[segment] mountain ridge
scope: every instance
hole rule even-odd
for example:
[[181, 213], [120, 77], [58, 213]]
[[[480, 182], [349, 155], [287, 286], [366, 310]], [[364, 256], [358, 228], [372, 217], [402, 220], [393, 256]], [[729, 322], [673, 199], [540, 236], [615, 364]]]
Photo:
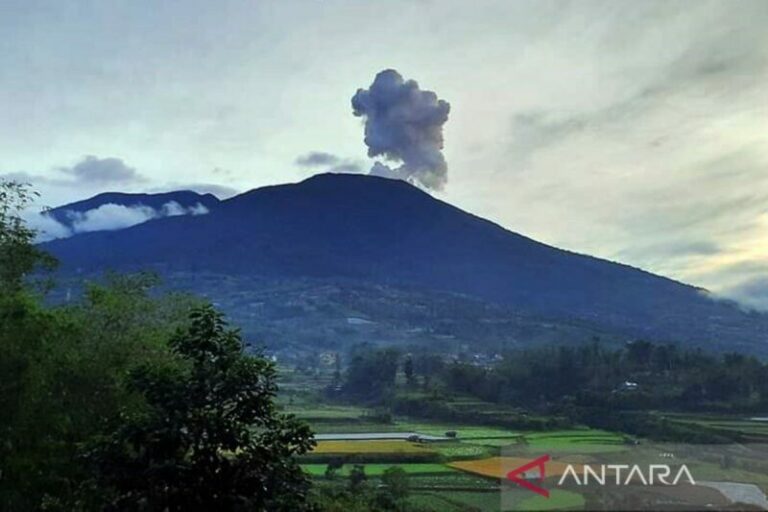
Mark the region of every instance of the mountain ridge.
[[349, 278], [384, 284], [460, 293], [546, 315], [583, 319], [654, 339], [693, 341], [703, 344], [747, 344], [752, 351], [766, 352], [767, 316], [746, 314], [734, 305], [707, 297], [705, 290], [623, 264], [552, 247], [452, 206], [406, 183], [396, 180], [358, 175], [321, 174], [298, 183], [261, 187], [220, 202], [208, 215], [163, 218], [118, 231], [88, 233], [42, 245], [61, 260], [66, 270], [90, 271], [152, 267], [165, 271], [196, 269], [233, 275], [263, 275], [268, 277]]
[[130, 208], [141, 207], [147, 207], [156, 210], [160, 210], [169, 203], [175, 203], [184, 209], [197, 207], [201, 205], [208, 210], [215, 208], [221, 201], [211, 193], [202, 194], [189, 190], [176, 191], [157, 193], [139, 193], [107, 192], [101, 193], [87, 199], [69, 203], [47, 210], [44, 214], [68, 227], [72, 226], [73, 215], [82, 214], [109, 204]]

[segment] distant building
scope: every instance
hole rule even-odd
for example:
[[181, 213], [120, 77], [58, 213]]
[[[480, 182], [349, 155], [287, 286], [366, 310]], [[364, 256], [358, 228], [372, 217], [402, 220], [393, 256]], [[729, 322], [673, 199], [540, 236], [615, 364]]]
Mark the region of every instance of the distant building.
[[639, 387], [638, 383], [637, 382], [629, 381], [625, 381], [619, 386], [619, 390], [622, 391], [636, 391]]

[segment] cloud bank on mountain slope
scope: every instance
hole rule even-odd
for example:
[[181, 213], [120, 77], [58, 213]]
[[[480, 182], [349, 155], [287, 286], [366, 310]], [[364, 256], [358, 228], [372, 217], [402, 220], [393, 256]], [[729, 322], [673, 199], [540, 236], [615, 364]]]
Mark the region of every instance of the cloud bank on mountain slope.
[[37, 240], [41, 242], [61, 238], [66, 238], [81, 233], [96, 231], [108, 231], [122, 229], [160, 218], [187, 215], [204, 215], [210, 212], [201, 202], [189, 207], [185, 207], [175, 201], [171, 201], [157, 209], [143, 205], [126, 206], [112, 203], [108, 203], [84, 212], [72, 211], [67, 211], [68, 224], [62, 223], [46, 213], [27, 213], [25, 217], [30, 226], [38, 232]]

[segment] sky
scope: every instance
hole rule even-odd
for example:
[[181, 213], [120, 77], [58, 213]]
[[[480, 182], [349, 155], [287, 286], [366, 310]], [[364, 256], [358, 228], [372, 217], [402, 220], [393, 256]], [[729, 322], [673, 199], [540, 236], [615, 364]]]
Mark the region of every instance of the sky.
[[373, 164], [363, 140], [364, 120], [354, 115], [350, 100], [359, 88], [369, 88], [378, 72], [392, 68], [451, 105], [442, 133], [448, 180], [434, 196], [545, 243], [640, 267], [758, 307], [768, 307], [768, 29], [768, 1], [564, 1], [418, 0], [207, 1], [195, 0], [67, 1], [4, 0], [0, 12], [0, 175], [31, 182], [42, 194], [43, 204], [53, 206], [107, 190], [154, 191], [188, 188], [226, 195], [270, 184], [298, 181], [322, 171], [367, 172]]

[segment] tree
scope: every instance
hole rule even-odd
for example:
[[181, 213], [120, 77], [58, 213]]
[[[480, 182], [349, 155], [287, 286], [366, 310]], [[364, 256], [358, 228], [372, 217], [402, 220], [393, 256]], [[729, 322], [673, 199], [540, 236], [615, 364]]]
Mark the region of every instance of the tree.
[[362, 491], [367, 481], [367, 476], [365, 472], [365, 467], [356, 463], [350, 471], [349, 476], [349, 487], [351, 492], [356, 493]]
[[0, 510], [58, 510], [93, 509], [91, 498], [98, 499], [98, 489], [91, 495], [83, 492], [82, 482], [91, 479], [90, 468], [82, 458], [82, 449], [106, 432], [112, 432], [121, 425], [120, 410], [145, 410], [142, 397], [126, 389], [126, 375], [139, 366], [181, 364], [167, 346], [177, 327], [188, 325], [189, 308], [200, 301], [183, 295], [153, 293], [152, 286], [158, 281], [152, 275], [115, 275], [87, 285], [83, 296], [65, 306], [45, 307], [38, 296], [23, 291], [4, 301], [0, 297], [0, 411], [0, 459], [3, 473], [0, 479]]
[[394, 500], [399, 501], [407, 498], [409, 491], [409, 487], [408, 474], [400, 467], [394, 466], [384, 470], [382, 477], [382, 482], [387, 492], [391, 495]]
[[398, 365], [399, 353], [394, 349], [369, 349], [365, 347], [353, 354], [347, 369], [344, 390], [345, 394], [359, 400], [378, 402], [388, 395], [394, 389]]
[[403, 365], [404, 375], [405, 375], [406, 381], [409, 386], [413, 386], [415, 382], [414, 375], [414, 365], [412, 357], [408, 354], [405, 358]]
[[22, 211], [30, 205], [36, 194], [29, 190], [28, 186], [14, 181], [0, 180], [0, 294], [9, 294], [19, 292], [23, 287], [23, 282], [25, 277], [39, 267], [52, 268], [55, 264], [55, 260], [35, 247], [34, 240], [36, 235], [35, 231], [27, 226], [21, 215]]
[[308, 451], [314, 444], [310, 429], [292, 416], [279, 414], [274, 403], [276, 371], [274, 365], [263, 357], [245, 355], [239, 333], [228, 328], [221, 314], [208, 305], [194, 309], [190, 316], [191, 326], [179, 331], [170, 342], [171, 349], [182, 364], [161, 366], [144, 366], [130, 373], [129, 388], [146, 400], [146, 411], [123, 412], [123, 425], [93, 450], [89, 457], [98, 471], [98, 484], [112, 489], [110, 506], [119, 510], [243, 510], [296, 511], [307, 509], [306, 498], [309, 482], [293, 457]]

